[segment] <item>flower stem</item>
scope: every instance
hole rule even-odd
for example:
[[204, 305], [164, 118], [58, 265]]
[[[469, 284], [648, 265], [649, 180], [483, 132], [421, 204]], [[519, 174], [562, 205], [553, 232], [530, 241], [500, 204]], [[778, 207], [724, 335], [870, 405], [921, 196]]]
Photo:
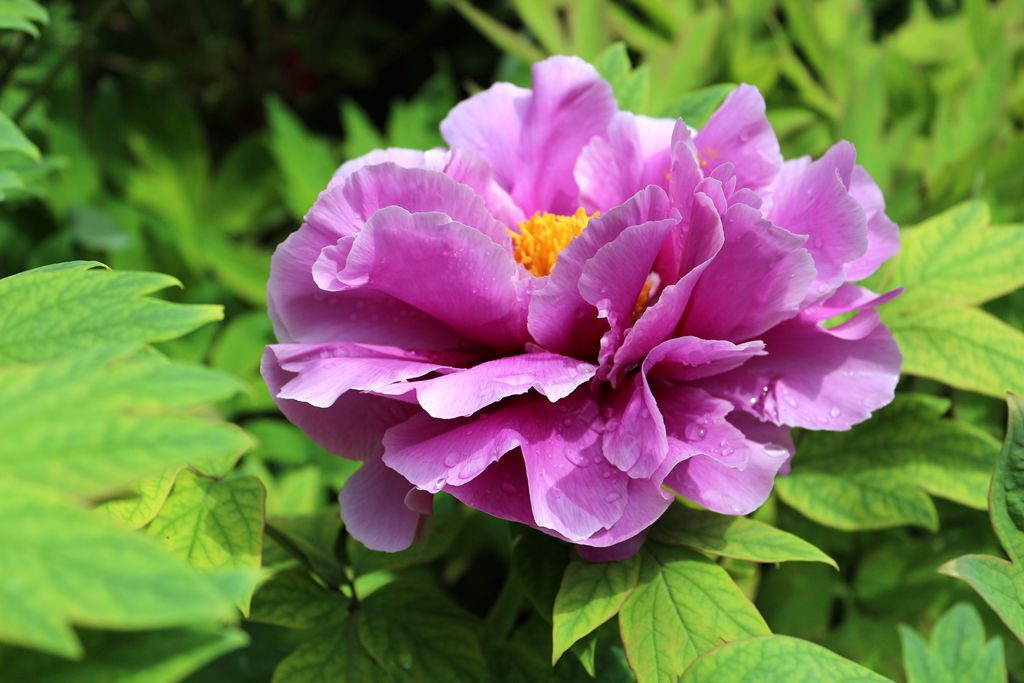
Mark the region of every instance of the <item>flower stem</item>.
[[485, 622], [486, 632], [489, 637], [496, 640], [504, 639], [514, 627], [525, 595], [521, 584], [514, 572], [510, 570], [498, 596], [487, 615]]

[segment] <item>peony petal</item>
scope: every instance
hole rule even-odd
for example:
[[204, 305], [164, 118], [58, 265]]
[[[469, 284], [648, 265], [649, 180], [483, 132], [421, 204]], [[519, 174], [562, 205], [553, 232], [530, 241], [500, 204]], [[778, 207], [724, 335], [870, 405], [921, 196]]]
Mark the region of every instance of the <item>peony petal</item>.
[[628, 548], [638, 543], [637, 536], [641, 537], [639, 542], [642, 543], [642, 536], [646, 529], [658, 519], [672, 503], [674, 496], [650, 480], [646, 479], [629, 479], [627, 489], [627, 502], [620, 517], [611, 527], [596, 532], [578, 544], [592, 548], [610, 548], [607, 554], [592, 550], [583, 553], [592, 553], [589, 558], [581, 553], [584, 558], [594, 561], [607, 561], [617, 555], [626, 557]]
[[[511, 254], [511, 240], [504, 226], [495, 219], [485, 205], [484, 200], [471, 186], [438, 171], [405, 168], [392, 163], [364, 167], [352, 175], [338, 190], [354, 214], [364, 223], [385, 207], [398, 206], [411, 213], [426, 212], [442, 212], [452, 220], [477, 229]], [[466, 167], [468, 160], [457, 157], [452, 170], [465, 178], [469, 171]], [[476, 174], [482, 173], [482, 169], [475, 169]]]
[[297, 374], [276, 393], [276, 398], [299, 401], [321, 408], [331, 407], [342, 394], [351, 390], [364, 391], [377, 391], [399, 382], [422, 376], [443, 368], [450, 368], [449, 363], [465, 362], [466, 358], [453, 354], [424, 354], [397, 348], [345, 343], [330, 344], [301, 344], [273, 345], [269, 347], [282, 370]]
[[669, 240], [678, 256], [672, 257], [678, 261], [667, 270], [673, 273], [685, 272], [683, 276], [663, 289], [654, 302], [640, 316], [616, 352], [611, 374], [612, 381], [616, 381], [627, 368], [644, 358], [656, 345], [671, 337], [682, 320], [683, 313], [703, 272], [720, 250], [724, 242], [721, 220], [708, 198], [702, 194], [697, 196], [692, 206], [691, 216], [685, 228], [680, 224], [674, 232], [680, 236]]
[[752, 359], [734, 371], [708, 379], [703, 385], [713, 394], [729, 398], [738, 407], [771, 423], [815, 429], [845, 430], [869, 417], [871, 413], [892, 400], [899, 375], [901, 354], [888, 329], [880, 323], [876, 312], [868, 310], [859, 314], [839, 327], [826, 329], [819, 324], [801, 317], [786, 322], [762, 336], [769, 355]]
[[584, 299], [597, 308], [598, 317], [608, 319], [611, 329], [602, 337], [600, 358], [603, 364], [610, 361], [614, 353], [620, 346], [628, 328], [633, 325], [633, 315], [642, 290], [650, 275], [656, 258], [670, 232], [678, 223], [678, 213], [666, 219], [648, 222], [629, 227], [613, 240], [599, 249], [597, 253], [585, 263], [578, 285], [579, 292]]
[[765, 355], [764, 343], [760, 341], [747, 342], [737, 345], [727, 341], [702, 339], [695, 337], [687, 336], [670, 339], [653, 348], [643, 362], [643, 372], [649, 374], [652, 378], [669, 379], [680, 382], [690, 382], [722, 373], [740, 366], [753, 357]]
[[703, 338], [742, 341], [757, 337], [764, 331], [797, 314], [815, 274], [812, 258], [802, 246], [806, 238], [794, 235], [773, 225], [761, 217], [758, 211], [744, 204], [735, 204], [729, 208], [723, 218], [725, 245], [704, 272], [693, 294], [693, 301], [681, 328], [683, 333]]
[[494, 172], [496, 181], [506, 189], [512, 188], [521, 169], [520, 160], [520, 140], [523, 114], [531, 100], [531, 91], [508, 83], [497, 83], [489, 88], [457, 104], [440, 124], [441, 134], [451, 147], [470, 150], [486, 160]]
[[562, 251], [551, 274], [540, 288], [534, 292], [530, 302], [528, 322], [529, 331], [538, 344], [547, 350], [565, 355], [583, 358], [591, 356], [602, 334], [608, 329], [608, 325], [596, 318], [595, 307], [584, 299], [579, 290], [579, 282], [585, 265], [601, 248], [615, 239], [629, 227], [670, 218], [673, 214], [666, 193], [658, 187], [648, 187], [635, 195], [625, 203], [590, 221], [587, 228]]
[[413, 488], [409, 482], [383, 464], [378, 457], [369, 460], [347, 480], [339, 495], [341, 514], [348, 532], [368, 548], [379, 551], [394, 552], [406, 549], [413, 543], [422, 518], [421, 514], [407, 505], [405, 501]]
[[363, 459], [379, 456], [383, 451], [382, 440], [385, 432], [391, 427], [406, 420], [420, 409], [416, 406], [387, 398], [354, 392], [344, 393], [330, 408], [318, 408], [299, 401], [276, 398], [284, 386], [296, 375], [281, 368], [272, 350], [268, 348], [264, 354], [261, 365], [261, 373], [278, 407], [287, 418], [317, 443], [330, 452], [351, 459]]
[[[522, 211], [503, 188], [495, 181], [492, 170], [484, 159], [468, 149], [453, 149], [447, 155], [443, 172], [455, 181], [469, 186], [483, 201], [486, 207], [502, 226], [513, 227], [524, 221], [525, 217]], [[500, 236], [503, 244], [508, 238], [507, 231]]]
[[307, 224], [287, 238], [277, 249], [272, 257], [270, 279], [268, 285], [268, 309], [278, 339], [283, 342], [312, 343], [334, 341], [364, 342], [424, 349], [462, 348], [476, 344], [450, 327], [414, 308], [383, 293], [365, 290], [330, 293], [319, 288], [314, 281], [312, 271], [324, 248], [336, 244], [340, 236], [335, 232]]
[[630, 558], [638, 552], [646, 539], [646, 530], [638, 534], [618, 543], [604, 547], [594, 547], [580, 544], [575, 547], [580, 558], [588, 562], [598, 563], [603, 562], [617, 562]]
[[845, 265], [864, 256], [867, 248], [867, 221], [864, 209], [848, 190], [855, 162], [855, 150], [849, 142], [839, 142], [819, 159], [810, 163], [803, 159], [787, 163], [776, 179], [769, 202], [765, 206], [765, 216], [775, 224], [795, 234], [810, 236], [805, 246], [813, 257], [817, 276], [808, 293], [808, 301], [819, 301], [832, 292], [846, 279]]
[[760, 424], [752, 418], [741, 414], [731, 418], [747, 437], [746, 444], [749, 456], [742, 468], [731, 467], [713, 458], [700, 455], [687, 459], [677, 466], [665, 480], [665, 484], [689, 499], [715, 512], [734, 515], [748, 514], [762, 505], [770, 493], [776, 476], [793, 452], [792, 443], [786, 430]]
[[599, 211], [604, 212], [624, 202], [635, 193], [648, 185], [666, 186], [670, 162], [671, 137], [675, 122], [670, 119], [656, 119], [619, 111], [613, 118], [606, 135], [593, 138], [582, 151], [575, 165], [574, 176], [580, 191], [580, 203], [589, 212]]
[[855, 281], [867, 278], [875, 272], [880, 265], [899, 252], [899, 228], [885, 213], [885, 203], [881, 190], [863, 167], [857, 165], [853, 171], [848, 191], [859, 202], [867, 217], [867, 249], [863, 256], [847, 264], [845, 270], [847, 279]]
[[[622, 516], [628, 500], [628, 477], [610, 464], [602, 454], [602, 439], [597, 427], [597, 405], [586, 391], [579, 400], [565, 399], [567, 405], [547, 406], [548, 428], [541, 432], [530, 433], [522, 445], [529, 483], [532, 508], [537, 526], [555, 531], [572, 542], [582, 542], [600, 530], [612, 527]], [[537, 416], [535, 422], [543, 419]]]
[[729, 401], [714, 397], [704, 390], [691, 386], [675, 384], [659, 384], [657, 388], [657, 402], [664, 419], [668, 445], [668, 452], [662, 466], [651, 480], [660, 484], [682, 461], [699, 456], [709, 458], [730, 468], [743, 468], [749, 459], [749, 448], [744, 434], [726, 419], [735, 410]]
[[756, 87], [743, 84], [734, 90], [697, 134], [695, 141], [706, 176], [723, 163], [733, 163], [739, 188], [765, 189], [783, 164], [778, 141], [766, 116], [764, 99]]
[[508, 357], [482, 363], [471, 368], [416, 383], [417, 398], [424, 410], [433, 417], [447, 419], [472, 415], [482, 408], [508, 397], [525, 393], [532, 388], [545, 396], [553, 403], [566, 397], [595, 374], [596, 369], [592, 364], [556, 354], [541, 352]]
[[629, 384], [617, 390], [610, 398], [605, 409], [610, 412], [603, 433], [602, 442], [605, 459], [634, 478], [648, 477], [658, 469], [665, 457], [668, 447], [663, 418], [648, 384], [645, 372], [635, 373]]
[[518, 279], [518, 265], [504, 249], [482, 234], [439, 213], [411, 213], [397, 206], [382, 209], [374, 215], [355, 239], [343, 271], [337, 274], [338, 281], [350, 288], [367, 287], [398, 299], [472, 338], [496, 348], [521, 348], [526, 339], [525, 320], [526, 288]]
[[531, 506], [528, 481], [521, 451], [514, 451], [505, 455], [499, 460], [487, 467], [480, 475], [460, 486], [445, 486], [445, 491], [464, 503], [495, 517], [536, 527]]

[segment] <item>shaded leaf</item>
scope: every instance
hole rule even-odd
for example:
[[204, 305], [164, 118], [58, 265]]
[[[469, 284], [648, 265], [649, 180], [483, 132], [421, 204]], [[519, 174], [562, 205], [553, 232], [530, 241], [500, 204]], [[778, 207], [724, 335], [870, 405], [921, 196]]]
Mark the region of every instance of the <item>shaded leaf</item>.
[[822, 562], [839, 569], [834, 560], [813, 545], [793, 534], [783, 531], [765, 523], [744, 517], [723, 515], [707, 511], [688, 508], [682, 505], [673, 505], [651, 530], [650, 538], [663, 544], [687, 546], [710, 554], [756, 562], [772, 563], [792, 561]]
[[903, 657], [908, 683], [1004, 683], [1007, 679], [1002, 642], [998, 637], [986, 643], [984, 626], [975, 608], [968, 603], [959, 603], [945, 613], [934, 626], [930, 644], [911, 628], [901, 625], [899, 631], [903, 649]]

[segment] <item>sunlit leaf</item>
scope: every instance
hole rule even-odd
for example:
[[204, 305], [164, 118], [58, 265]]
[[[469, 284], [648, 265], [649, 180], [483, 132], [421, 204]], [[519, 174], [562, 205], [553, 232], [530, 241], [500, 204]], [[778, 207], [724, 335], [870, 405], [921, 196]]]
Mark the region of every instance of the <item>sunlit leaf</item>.
[[668, 511], [651, 530], [650, 538], [664, 544], [686, 546], [711, 554], [756, 562], [773, 563], [791, 561], [822, 562], [839, 569], [834, 560], [813, 545], [795, 535], [747, 517], [731, 516], [674, 505]]
[[722, 567], [693, 551], [648, 543], [641, 552], [641, 566], [637, 587], [623, 605], [619, 615], [621, 634], [627, 656], [639, 682], [674, 680], [700, 655], [726, 642], [769, 633], [768, 626]]
[[984, 626], [975, 608], [967, 603], [959, 603], [944, 614], [933, 627], [930, 644], [913, 629], [901, 625], [900, 634], [903, 650], [903, 657], [908, 683], [1003, 683], [1007, 680], [1002, 641], [997, 637], [986, 643]]
[[717, 683], [725, 681], [756, 681], [760, 683], [786, 683], [797, 680], [806, 680], [818, 683], [892, 683], [889, 679], [879, 675], [814, 643], [782, 635], [772, 635], [729, 643], [700, 658], [682, 677], [681, 683]]

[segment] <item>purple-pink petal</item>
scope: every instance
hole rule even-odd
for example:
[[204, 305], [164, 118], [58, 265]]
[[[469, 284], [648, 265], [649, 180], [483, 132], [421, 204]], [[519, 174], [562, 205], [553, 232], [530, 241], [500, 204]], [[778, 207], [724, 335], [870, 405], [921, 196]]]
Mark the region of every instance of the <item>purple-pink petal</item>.
[[[348, 479], [339, 495], [341, 515], [350, 534], [372, 550], [395, 552], [408, 548], [414, 542], [422, 517], [423, 501], [410, 493], [415, 490], [409, 482], [375, 458], [366, 461], [361, 468]], [[413, 503], [415, 507], [408, 505], [407, 500]]]
[[778, 141], [766, 117], [764, 100], [757, 88], [747, 85], [740, 85], [728, 97], [698, 133], [695, 140], [706, 175], [722, 164], [729, 163], [734, 167], [739, 187], [758, 191], [766, 188], [780, 168], [782, 161]]

